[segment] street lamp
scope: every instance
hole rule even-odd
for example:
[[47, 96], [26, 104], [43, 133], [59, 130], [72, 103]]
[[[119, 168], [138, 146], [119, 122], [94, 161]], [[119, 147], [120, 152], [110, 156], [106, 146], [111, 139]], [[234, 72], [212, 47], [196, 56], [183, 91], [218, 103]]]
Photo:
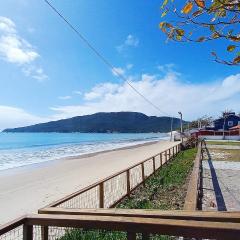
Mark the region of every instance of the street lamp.
[[181, 122], [180, 120], [181, 128], [180, 132], [181, 138], [182, 143], [183, 141], [183, 135], [182, 137], [183, 131], [182, 118], [182, 112], [179, 111], [178, 113], [180, 116]]

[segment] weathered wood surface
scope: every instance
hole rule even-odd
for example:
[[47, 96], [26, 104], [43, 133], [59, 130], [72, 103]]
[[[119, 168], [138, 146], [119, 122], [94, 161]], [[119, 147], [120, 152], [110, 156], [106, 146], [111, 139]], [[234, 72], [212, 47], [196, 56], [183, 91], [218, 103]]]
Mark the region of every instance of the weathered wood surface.
[[198, 147], [198, 148], [195, 160], [189, 183], [185, 200], [184, 209], [184, 210], [188, 210], [193, 211], [198, 209], [199, 191], [201, 164], [202, 166], [202, 142], [199, 142]]
[[178, 210], [164, 211], [148, 209], [76, 209], [54, 208], [44, 208], [46, 209], [41, 209], [40, 214], [48, 214], [71, 215], [85, 215], [108, 216], [116, 216], [131, 217], [154, 218], [184, 220], [210, 221], [223, 222], [233, 222], [240, 223], [240, 212], [232, 212], [198, 211], [182, 211]]
[[226, 222], [201, 221], [168, 219], [151, 218], [133, 217], [112, 216], [80, 215], [60, 215], [42, 214], [40, 215], [31, 215], [27, 217], [26, 222], [27, 225], [56, 226], [54, 227], [73, 227], [78, 228], [80, 227], [94, 229], [101, 229], [113, 231], [121, 231], [141, 233], [161, 234], [175, 236], [205, 238], [209, 238], [223, 240], [235, 240], [240, 233], [240, 223]]

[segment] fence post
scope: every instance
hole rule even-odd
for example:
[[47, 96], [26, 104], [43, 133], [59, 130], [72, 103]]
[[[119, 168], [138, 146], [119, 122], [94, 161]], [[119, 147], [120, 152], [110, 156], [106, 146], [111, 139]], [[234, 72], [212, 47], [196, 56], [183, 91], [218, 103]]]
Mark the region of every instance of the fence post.
[[42, 236], [41, 240], [48, 240], [48, 226], [42, 226], [41, 229], [41, 236]]
[[144, 187], [145, 185], [145, 178], [144, 167], [144, 163], [141, 163], [142, 173], [142, 180]]
[[99, 185], [99, 189], [100, 187], [99, 192], [99, 206], [100, 208], [104, 208], [104, 182], [101, 182]]
[[162, 165], [162, 151], [160, 154], [160, 168]]
[[33, 226], [31, 225], [24, 224], [23, 227], [23, 240], [32, 240], [33, 238]]
[[171, 158], [171, 148], [168, 150], [169, 154], [169, 161]]
[[164, 154], [165, 152], [165, 164], [167, 161], [167, 150], [165, 150]]
[[155, 158], [154, 156], [153, 158], [153, 170], [154, 174], [156, 171]]
[[142, 240], [149, 240], [150, 238], [150, 234], [148, 233], [142, 233]]
[[129, 197], [131, 192], [130, 179], [130, 171], [128, 168], [127, 173], [127, 194]]
[[132, 232], [127, 232], [127, 239], [130, 240], [136, 240], [136, 233]]

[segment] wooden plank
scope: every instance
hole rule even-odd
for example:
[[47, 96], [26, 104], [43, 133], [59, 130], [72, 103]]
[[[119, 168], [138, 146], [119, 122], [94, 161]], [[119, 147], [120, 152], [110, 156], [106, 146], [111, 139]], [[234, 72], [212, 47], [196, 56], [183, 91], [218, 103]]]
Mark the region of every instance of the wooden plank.
[[32, 215], [27, 218], [27, 225], [38, 225], [45, 226], [85, 228], [98, 229], [102, 229], [114, 231], [139, 232], [143, 233], [160, 234], [166, 235], [188, 237], [207, 238], [223, 240], [236, 240], [236, 236], [240, 236], [240, 223], [212, 222], [205, 221], [179, 220], [150, 218], [128, 217], [91, 216], [87, 215], [47, 215], [44, 214], [40, 215]]
[[25, 222], [26, 216], [24, 216], [26, 215], [22, 216], [16, 219], [5, 224], [0, 225], [0, 235], [2, 235], [24, 224]]
[[240, 212], [216, 212], [210, 211], [212, 212], [206, 211], [180, 211], [182, 210], [165, 211], [146, 209], [76, 209], [54, 208], [45, 208], [47, 209], [42, 209], [40, 213], [43, 214], [76, 215], [85, 215], [108, 216], [117, 216], [134, 217], [159, 218], [163, 219], [190, 220], [205, 221], [228, 222], [233, 222], [240, 223]]
[[199, 142], [198, 149], [194, 163], [193, 169], [191, 175], [189, 183], [185, 200], [184, 209], [185, 210], [197, 210], [198, 202], [198, 192], [199, 180], [200, 170], [202, 158], [201, 159], [202, 144], [200, 143]]

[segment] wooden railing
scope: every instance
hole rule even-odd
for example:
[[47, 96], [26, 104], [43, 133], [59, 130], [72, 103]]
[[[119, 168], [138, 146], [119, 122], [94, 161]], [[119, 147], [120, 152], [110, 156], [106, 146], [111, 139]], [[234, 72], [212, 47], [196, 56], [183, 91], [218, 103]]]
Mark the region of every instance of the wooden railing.
[[143, 183], [162, 166], [172, 159], [180, 150], [180, 143], [178, 143], [170, 148], [164, 151], [159, 153], [115, 174], [95, 183], [72, 194], [65, 197], [46, 206], [47, 208], [51, 207], [68, 208], [110, 208], [116, 206], [120, 201], [131, 193], [135, 189], [141, 184], [145, 184]]
[[193, 168], [189, 182], [189, 183], [185, 200], [184, 209], [184, 210], [188, 210], [192, 211], [201, 209], [202, 187], [202, 169], [203, 151], [203, 147], [206, 147], [206, 144], [204, 140], [200, 140], [198, 144], [198, 148]]
[[[101, 239], [100, 235], [95, 238], [94, 235], [103, 233], [104, 239], [108, 239], [106, 235], [110, 233], [111, 239], [118, 239], [115, 234], [121, 234], [119, 239], [159, 239], [160, 235], [191, 238], [204, 239], [231, 240], [236, 240], [240, 234], [240, 213], [217, 212], [181, 211], [163, 211], [131, 210], [123, 210], [99, 209], [91, 210], [87, 209], [83, 210], [63, 209], [59, 209], [59, 214], [43, 214], [26, 216], [11, 223], [0, 227], [0, 240], [16, 239], [31, 240], [36, 239], [40, 240], [53, 239], [51, 240], [60, 239], [77, 239], [76, 236], [92, 233], [92, 239], [97, 239]], [[70, 211], [73, 213], [71, 216]]]

